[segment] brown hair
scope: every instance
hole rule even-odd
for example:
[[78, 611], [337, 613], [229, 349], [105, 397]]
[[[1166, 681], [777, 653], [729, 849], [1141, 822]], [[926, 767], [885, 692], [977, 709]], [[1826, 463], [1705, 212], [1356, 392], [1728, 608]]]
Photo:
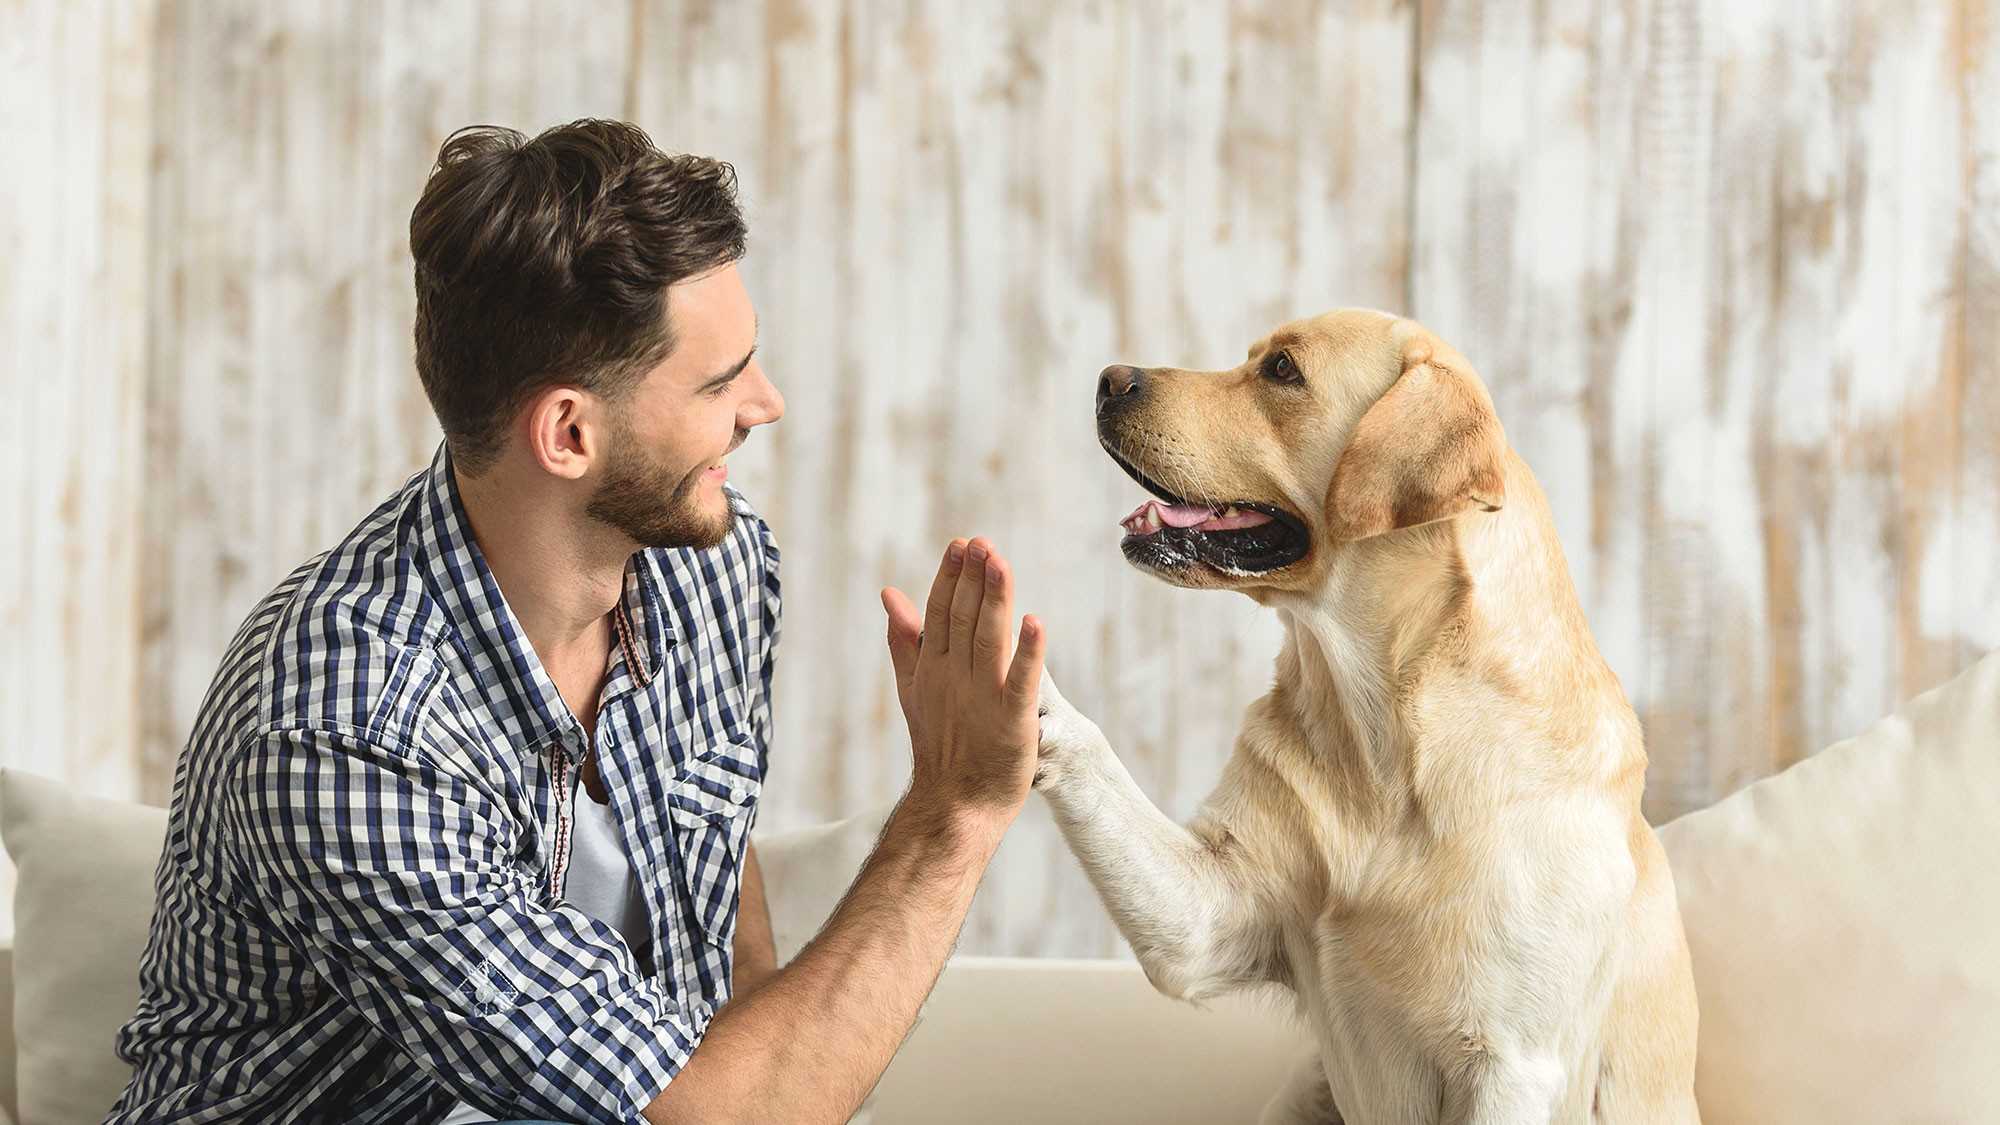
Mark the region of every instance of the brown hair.
[[731, 165], [703, 157], [662, 153], [636, 125], [585, 119], [526, 138], [516, 130], [487, 126], [463, 128], [446, 140], [410, 220], [416, 289], [415, 347], [417, 371], [458, 465], [477, 473], [497, 455], [511, 421], [530, 397], [549, 386], [568, 382], [605, 397], [617, 397], [671, 352], [676, 342], [666, 302], [666, 287], [742, 257], [747, 239]]

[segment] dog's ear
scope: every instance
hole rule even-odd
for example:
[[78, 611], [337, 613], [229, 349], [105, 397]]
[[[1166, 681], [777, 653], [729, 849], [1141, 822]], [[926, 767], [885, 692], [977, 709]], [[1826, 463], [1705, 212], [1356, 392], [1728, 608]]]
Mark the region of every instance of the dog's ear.
[[1505, 437], [1489, 397], [1461, 355], [1427, 332], [1418, 331], [1403, 345], [1403, 369], [1398, 379], [1360, 420], [1338, 460], [1326, 501], [1328, 531], [1336, 540], [1353, 540], [1455, 516], [1471, 509], [1496, 511], [1504, 504]]

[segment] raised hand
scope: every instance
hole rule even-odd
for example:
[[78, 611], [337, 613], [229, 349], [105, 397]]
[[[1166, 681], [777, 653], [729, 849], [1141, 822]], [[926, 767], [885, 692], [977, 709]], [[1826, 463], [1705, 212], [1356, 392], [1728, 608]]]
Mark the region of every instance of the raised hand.
[[1034, 779], [1038, 742], [1037, 699], [1046, 648], [1046, 631], [1034, 615], [1023, 618], [1017, 643], [1012, 631], [1013, 580], [1009, 566], [985, 537], [954, 541], [947, 547], [921, 620], [909, 598], [894, 587], [882, 592], [900, 702], [911, 733], [913, 768], [909, 799], [941, 814], [1004, 828], [1018, 813]]

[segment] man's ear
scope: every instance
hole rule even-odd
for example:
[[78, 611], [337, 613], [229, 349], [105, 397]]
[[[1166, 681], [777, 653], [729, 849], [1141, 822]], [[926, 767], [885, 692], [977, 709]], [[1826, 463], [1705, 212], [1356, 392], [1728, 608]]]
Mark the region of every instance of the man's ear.
[[1339, 457], [1326, 500], [1327, 527], [1333, 539], [1354, 540], [1455, 516], [1474, 508], [1494, 512], [1504, 504], [1505, 437], [1490, 399], [1462, 356], [1429, 333], [1419, 331], [1403, 345], [1403, 370], [1396, 382], [1362, 417]]

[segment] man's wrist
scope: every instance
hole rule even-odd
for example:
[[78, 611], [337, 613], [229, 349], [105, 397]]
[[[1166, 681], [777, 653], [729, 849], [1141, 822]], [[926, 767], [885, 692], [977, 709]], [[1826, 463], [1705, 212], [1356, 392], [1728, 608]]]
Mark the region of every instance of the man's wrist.
[[902, 830], [932, 846], [976, 857], [981, 867], [997, 848], [1000, 840], [1019, 812], [1018, 806], [1012, 809], [978, 805], [944, 796], [913, 784], [897, 807], [890, 820], [891, 831]]

